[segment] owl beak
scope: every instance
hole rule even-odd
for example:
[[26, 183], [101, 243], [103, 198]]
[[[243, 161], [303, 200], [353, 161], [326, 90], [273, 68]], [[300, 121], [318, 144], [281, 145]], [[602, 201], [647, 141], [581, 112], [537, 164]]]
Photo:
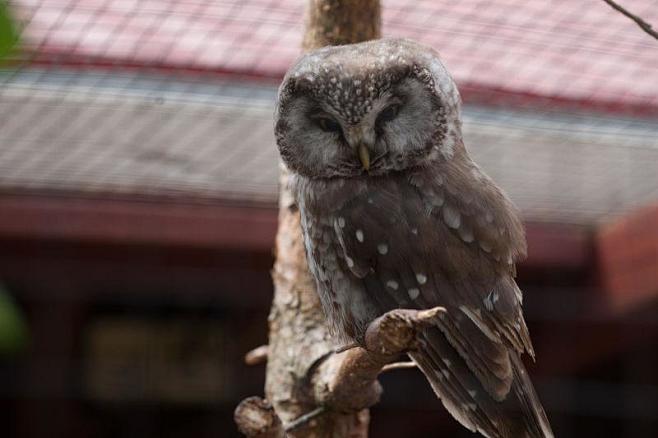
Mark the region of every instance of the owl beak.
[[363, 167], [366, 171], [368, 171], [370, 167], [370, 155], [368, 147], [364, 143], [360, 143], [358, 146], [358, 153], [359, 159]]
[[370, 152], [374, 144], [374, 132], [370, 132], [363, 124], [360, 124], [347, 129], [346, 136], [349, 145], [351, 146], [358, 157], [363, 169], [369, 171], [371, 163]]

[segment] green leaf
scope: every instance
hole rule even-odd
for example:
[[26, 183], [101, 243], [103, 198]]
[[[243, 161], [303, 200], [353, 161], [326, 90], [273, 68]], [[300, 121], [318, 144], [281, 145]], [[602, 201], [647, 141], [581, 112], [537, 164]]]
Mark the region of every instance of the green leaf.
[[27, 331], [27, 327], [22, 314], [20, 310], [9, 294], [0, 286], [0, 356], [15, 354], [21, 351], [26, 347], [28, 336]]
[[16, 27], [10, 16], [8, 3], [4, 0], [0, 0], [0, 61], [1, 61], [13, 54], [17, 50], [19, 37]]

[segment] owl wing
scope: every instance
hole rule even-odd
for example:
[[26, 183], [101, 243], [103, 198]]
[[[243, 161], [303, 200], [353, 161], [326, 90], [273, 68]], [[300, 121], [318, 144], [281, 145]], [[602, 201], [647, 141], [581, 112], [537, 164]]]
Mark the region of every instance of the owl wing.
[[[368, 296], [371, 303], [376, 303], [380, 314], [395, 308], [427, 308], [444, 305], [449, 311], [436, 320], [436, 328], [423, 333], [425, 344], [420, 353], [412, 354], [451, 413], [471, 430], [478, 429], [491, 436], [513, 436], [497, 432], [506, 430], [503, 413], [511, 391], [514, 408], [529, 412], [527, 417], [534, 418], [532, 430], [541, 430], [548, 424], [519, 358], [523, 351], [534, 354], [521, 310], [521, 293], [513, 279], [515, 258], [525, 252], [525, 242], [521, 225], [513, 212], [504, 195], [492, 184], [491, 193], [476, 187], [450, 187], [444, 182], [452, 176], [440, 177], [427, 173], [413, 176], [381, 179], [376, 186], [355, 195], [336, 212], [335, 233], [346, 267]], [[508, 433], [516, 429], [509, 424]], [[528, 409], [516, 406], [524, 403]]]

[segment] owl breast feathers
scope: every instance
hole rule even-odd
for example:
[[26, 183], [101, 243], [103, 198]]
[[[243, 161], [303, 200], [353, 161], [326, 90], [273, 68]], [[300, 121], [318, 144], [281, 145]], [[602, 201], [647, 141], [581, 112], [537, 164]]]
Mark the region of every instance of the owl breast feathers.
[[470, 158], [462, 142], [459, 93], [434, 51], [407, 40], [383, 40], [353, 45], [325, 48], [302, 57], [286, 76], [279, 93], [275, 125], [276, 138], [282, 158], [292, 174], [291, 183], [299, 205], [308, 260], [328, 321], [340, 337], [361, 342], [369, 322], [395, 307], [424, 309], [443, 305], [447, 310], [422, 335], [419, 349], [408, 354], [416, 362], [449, 412], [466, 427], [490, 437], [552, 437], [551, 428], [519, 356], [526, 352], [535, 357], [521, 307], [522, 295], [514, 280], [516, 259], [525, 255], [526, 247], [522, 225], [513, 204]]

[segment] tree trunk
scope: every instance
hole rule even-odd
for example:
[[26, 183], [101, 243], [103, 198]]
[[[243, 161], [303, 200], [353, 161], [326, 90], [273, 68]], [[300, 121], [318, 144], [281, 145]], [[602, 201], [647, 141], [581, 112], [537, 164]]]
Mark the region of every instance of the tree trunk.
[[[316, 399], [307, 380], [316, 364], [333, 351], [334, 344], [328, 331], [313, 280], [307, 267], [300, 225], [300, 217], [294, 200], [288, 188], [286, 171], [282, 168], [280, 180], [281, 184], [279, 226], [276, 241], [276, 260], [273, 271], [275, 291], [269, 319], [269, 347], [265, 394], [281, 421], [286, 424], [317, 408]], [[310, 50], [329, 45], [347, 44], [378, 38], [381, 26], [379, 0], [310, 0], [307, 13], [303, 50]], [[366, 438], [368, 434], [369, 413], [366, 409], [355, 413], [344, 414], [328, 411], [288, 435], [296, 437]]]

